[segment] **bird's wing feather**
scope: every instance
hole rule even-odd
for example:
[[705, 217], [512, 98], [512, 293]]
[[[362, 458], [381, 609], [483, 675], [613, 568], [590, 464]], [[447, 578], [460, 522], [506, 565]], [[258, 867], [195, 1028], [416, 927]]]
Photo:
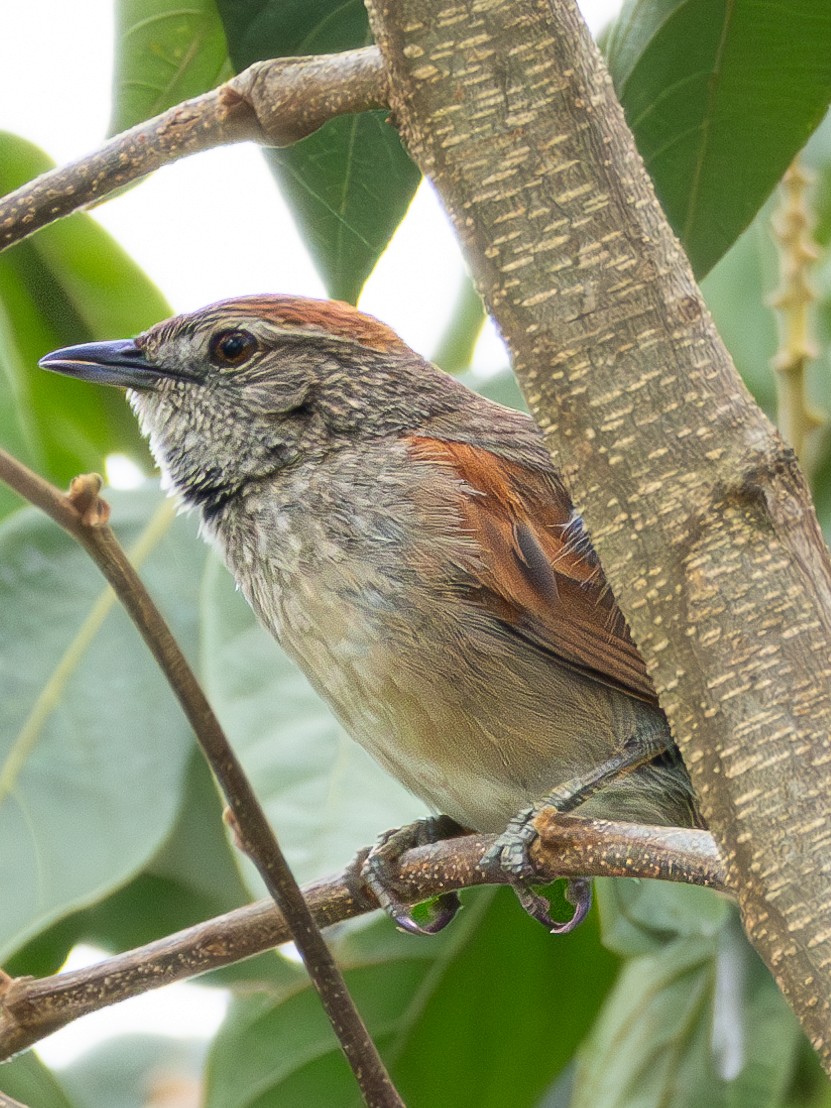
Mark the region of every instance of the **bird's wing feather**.
[[476, 555], [466, 569], [472, 596], [514, 633], [583, 673], [650, 703], [658, 703], [654, 688], [580, 520], [555, 472], [499, 456], [470, 444], [414, 435], [407, 442], [414, 460], [434, 463], [452, 471], [458, 482], [462, 530], [473, 539]]

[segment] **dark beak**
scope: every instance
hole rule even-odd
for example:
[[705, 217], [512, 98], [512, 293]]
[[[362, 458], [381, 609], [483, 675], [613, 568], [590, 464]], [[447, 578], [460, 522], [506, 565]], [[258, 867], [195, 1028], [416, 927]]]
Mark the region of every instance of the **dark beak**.
[[94, 342], [63, 348], [46, 355], [38, 363], [42, 368], [92, 382], [141, 390], [154, 390], [162, 378], [183, 376], [149, 363], [141, 350], [133, 340], [116, 340], [103, 342]]

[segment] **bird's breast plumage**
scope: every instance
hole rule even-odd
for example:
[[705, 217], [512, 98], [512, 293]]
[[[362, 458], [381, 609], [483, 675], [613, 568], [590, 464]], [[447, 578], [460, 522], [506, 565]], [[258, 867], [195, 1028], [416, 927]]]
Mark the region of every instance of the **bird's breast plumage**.
[[[640, 712], [656, 710], [568, 664], [532, 640], [514, 634], [502, 613], [476, 601], [477, 576], [483, 572], [483, 550], [461, 506], [472, 491], [453, 470], [432, 459], [412, 460], [412, 442], [402, 440], [340, 450], [324, 463], [283, 472], [247, 491], [224, 516], [217, 534], [229, 565], [255, 612], [301, 667], [351, 735], [389, 771], [432, 806], [479, 830], [500, 830], [515, 811], [541, 797], [555, 785], [599, 763], [632, 734]], [[647, 802], [639, 817], [661, 821], [660, 803], [652, 812]]]

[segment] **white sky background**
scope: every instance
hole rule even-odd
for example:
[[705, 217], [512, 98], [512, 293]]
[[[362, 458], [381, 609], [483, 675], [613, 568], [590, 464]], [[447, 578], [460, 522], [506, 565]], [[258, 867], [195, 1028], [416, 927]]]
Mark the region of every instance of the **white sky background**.
[[[94, 214], [155, 281], [177, 313], [237, 294], [278, 291], [321, 297], [325, 292], [257, 148], [246, 144], [200, 154], [163, 169], [124, 195], [97, 207]], [[104, 139], [110, 111], [113, 46], [113, 0], [6, 0], [0, 42], [0, 129], [15, 132], [38, 144], [59, 164], [95, 149]], [[464, 271], [455, 239], [432, 193], [422, 186], [401, 229], [367, 285], [360, 306], [393, 326], [412, 347], [429, 356], [442, 332]], [[211, 1033], [222, 1017], [223, 1003], [195, 986], [174, 986], [90, 1016], [48, 1039], [39, 1051], [48, 1063], [61, 1065], [104, 1035], [137, 1031]], [[596, 34], [615, 13], [620, 0], [582, 0], [580, 6]], [[504, 364], [505, 357], [492, 330], [481, 341], [474, 361], [484, 371]], [[94, 952], [80, 950], [74, 964], [94, 960]]]

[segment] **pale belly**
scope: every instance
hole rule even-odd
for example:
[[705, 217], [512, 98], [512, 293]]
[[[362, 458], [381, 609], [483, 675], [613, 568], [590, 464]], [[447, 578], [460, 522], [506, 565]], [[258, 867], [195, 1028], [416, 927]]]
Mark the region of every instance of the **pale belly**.
[[[634, 733], [640, 705], [624, 695], [581, 677], [525, 644], [515, 643], [503, 632], [484, 632], [480, 622], [465, 633], [466, 608], [446, 610], [441, 620], [419, 625], [411, 613], [385, 612], [383, 604], [376, 603], [369, 619], [366, 608], [344, 602], [344, 589], [331, 590], [318, 584], [300, 594], [283, 592], [279, 606], [280, 618], [269, 626], [352, 736], [389, 772], [432, 809], [480, 831], [501, 831], [512, 816], [546, 795], [553, 788], [603, 762]], [[632, 809], [629, 784], [622, 800], [612, 792], [584, 809], [586, 813], [667, 822], [648, 802]]]
[[[571, 778], [598, 767], [632, 737], [642, 719], [656, 720], [655, 710], [618, 691], [573, 671], [473, 606], [468, 598], [447, 589], [439, 598], [425, 590], [387, 543], [383, 566], [373, 546], [366, 557], [344, 557], [344, 550], [316, 520], [286, 512], [271, 516], [267, 543], [242, 550], [231, 569], [259, 618], [295, 660], [353, 738], [385, 768], [431, 808], [479, 831], [501, 831], [511, 817]], [[598, 794], [581, 812], [645, 822], [685, 822], [686, 793], [663, 773], [641, 770]]]

